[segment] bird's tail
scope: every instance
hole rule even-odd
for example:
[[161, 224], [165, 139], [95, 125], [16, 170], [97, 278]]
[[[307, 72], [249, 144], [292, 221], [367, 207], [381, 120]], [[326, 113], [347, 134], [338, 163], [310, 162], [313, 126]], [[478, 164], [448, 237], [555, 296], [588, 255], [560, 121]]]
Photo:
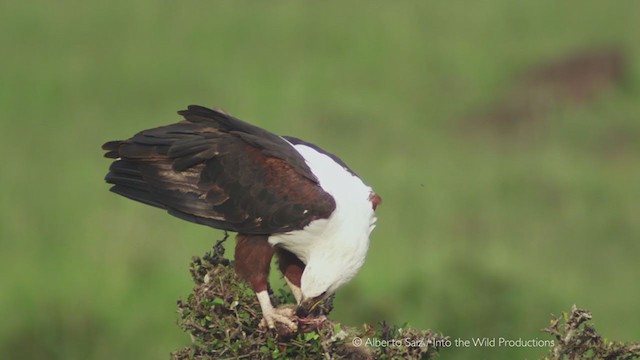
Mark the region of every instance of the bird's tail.
[[103, 150], [107, 151], [104, 155], [104, 157], [108, 158], [112, 158], [116, 159], [120, 157], [119, 150], [120, 145], [124, 142], [120, 140], [116, 140], [114, 141], [110, 141], [103, 144], [102, 147]]
[[102, 145], [102, 149], [106, 151], [104, 157], [114, 159], [105, 178], [106, 183], [113, 184], [110, 191], [139, 202], [165, 209], [164, 205], [155, 200], [148, 183], [143, 177], [140, 170], [139, 164], [133, 161], [121, 158], [120, 151], [120, 146], [125, 142], [121, 141], [110, 141]]

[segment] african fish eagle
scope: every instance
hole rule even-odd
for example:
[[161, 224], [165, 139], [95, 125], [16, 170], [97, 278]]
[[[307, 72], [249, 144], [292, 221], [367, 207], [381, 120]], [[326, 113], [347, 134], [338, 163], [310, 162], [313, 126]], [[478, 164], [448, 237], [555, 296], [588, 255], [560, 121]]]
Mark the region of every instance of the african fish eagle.
[[277, 256], [279, 268], [297, 301], [297, 314], [303, 317], [339, 287], [352, 279], [363, 264], [369, 244], [369, 236], [376, 223], [375, 209], [382, 199], [368, 186], [339, 158], [314, 145], [294, 137], [277, 135], [219, 111], [193, 105], [177, 113], [185, 119], [174, 124], [141, 131], [128, 140], [107, 142], [103, 146], [105, 157], [114, 159], [105, 178], [112, 186], [110, 190], [125, 197], [166, 210], [171, 214], [185, 220], [223, 230], [236, 232], [235, 269], [240, 278], [247, 282], [256, 293], [263, 315], [262, 324], [272, 329], [277, 321], [294, 330], [297, 326], [290, 311], [286, 312], [273, 307], [268, 294], [268, 276], [273, 255]]

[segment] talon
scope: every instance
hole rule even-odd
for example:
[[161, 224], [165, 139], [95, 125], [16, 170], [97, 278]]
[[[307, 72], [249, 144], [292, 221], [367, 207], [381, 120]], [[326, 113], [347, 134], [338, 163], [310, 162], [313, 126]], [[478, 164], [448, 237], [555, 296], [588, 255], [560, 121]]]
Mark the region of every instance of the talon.
[[283, 306], [279, 308], [273, 308], [267, 291], [261, 291], [256, 294], [258, 298], [262, 310], [263, 318], [259, 325], [261, 329], [267, 328], [271, 329], [275, 329], [276, 322], [284, 325], [293, 332], [296, 332], [298, 327], [296, 323], [291, 319], [296, 319], [294, 312], [294, 308], [289, 306]]
[[271, 309], [271, 311], [264, 312], [262, 321], [260, 323], [260, 327], [263, 328], [267, 327], [274, 330], [276, 322], [280, 323], [286, 326], [293, 331], [297, 331], [297, 324], [291, 319], [293, 316], [293, 309], [289, 308], [280, 308], [278, 309]]

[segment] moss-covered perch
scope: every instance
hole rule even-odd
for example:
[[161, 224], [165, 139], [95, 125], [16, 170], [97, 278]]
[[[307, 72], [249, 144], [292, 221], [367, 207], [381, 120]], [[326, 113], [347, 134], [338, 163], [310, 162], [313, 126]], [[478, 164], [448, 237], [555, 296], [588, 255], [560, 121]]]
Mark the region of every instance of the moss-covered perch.
[[[180, 315], [180, 327], [191, 335], [192, 344], [172, 354], [173, 359], [357, 359], [429, 359], [437, 353], [437, 344], [443, 341], [444, 337], [429, 330], [403, 329], [381, 323], [375, 326], [366, 325], [361, 328], [347, 327], [328, 319], [316, 326], [301, 326], [297, 333], [289, 334], [280, 328], [277, 332], [259, 328], [259, 323], [262, 318], [259, 304], [253, 291], [238, 278], [230, 261], [224, 257], [224, 249], [220, 241], [212, 251], [201, 257], [194, 257], [190, 269], [195, 285], [193, 292], [185, 301], [178, 301], [178, 311]], [[409, 340], [401, 346], [366, 346], [366, 339], [391, 340], [400, 338]], [[292, 304], [296, 301], [289, 292], [280, 291], [272, 296], [273, 304]], [[331, 311], [331, 303], [325, 305], [325, 314]], [[359, 344], [357, 339], [362, 339], [363, 343]]]
[[555, 345], [543, 360], [576, 360], [580, 359], [595, 360], [625, 360], [640, 359], [640, 343], [625, 343], [603, 339], [589, 322], [592, 318], [591, 312], [578, 308], [574, 305], [570, 313], [564, 313], [562, 316], [552, 319], [549, 327], [543, 330], [555, 337]]
[[[323, 359], [429, 359], [434, 357], [447, 338], [430, 330], [418, 330], [387, 325], [383, 322], [374, 326], [366, 325], [359, 328], [343, 326], [329, 319], [318, 325], [301, 326], [297, 333], [291, 334], [281, 329], [274, 331], [262, 329], [258, 325], [262, 317], [259, 304], [253, 291], [237, 277], [230, 261], [224, 257], [224, 249], [220, 240], [213, 250], [202, 257], [194, 257], [190, 269], [195, 285], [193, 292], [185, 301], [178, 301], [179, 322], [182, 329], [191, 334], [192, 344], [172, 354], [173, 359]], [[543, 330], [555, 337], [554, 346], [544, 360], [570, 360], [579, 359], [602, 360], [625, 360], [640, 359], [640, 343], [622, 343], [603, 339], [588, 322], [592, 319], [591, 313], [573, 306], [571, 313], [552, 319], [549, 327]], [[292, 294], [282, 290], [271, 296], [274, 304], [295, 304]], [[327, 315], [331, 309], [331, 303], [325, 305], [324, 311]], [[369, 347], [366, 342], [374, 340], [378, 342]], [[383, 341], [395, 341], [389, 346], [385, 346]]]

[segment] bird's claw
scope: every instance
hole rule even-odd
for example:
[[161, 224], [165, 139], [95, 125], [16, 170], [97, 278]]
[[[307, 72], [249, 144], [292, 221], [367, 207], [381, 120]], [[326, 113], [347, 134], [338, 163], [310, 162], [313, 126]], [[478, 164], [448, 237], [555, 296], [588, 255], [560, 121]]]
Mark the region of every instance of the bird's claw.
[[284, 325], [293, 332], [297, 331], [298, 327], [296, 323], [291, 319], [295, 318], [294, 309], [289, 307], [273, 308], [272, 311], [263, 313], [263, 318], [259, 325], [261, 329], [267, 328], [271, 329], [275, 329], [275, 324], [280, 323]]

